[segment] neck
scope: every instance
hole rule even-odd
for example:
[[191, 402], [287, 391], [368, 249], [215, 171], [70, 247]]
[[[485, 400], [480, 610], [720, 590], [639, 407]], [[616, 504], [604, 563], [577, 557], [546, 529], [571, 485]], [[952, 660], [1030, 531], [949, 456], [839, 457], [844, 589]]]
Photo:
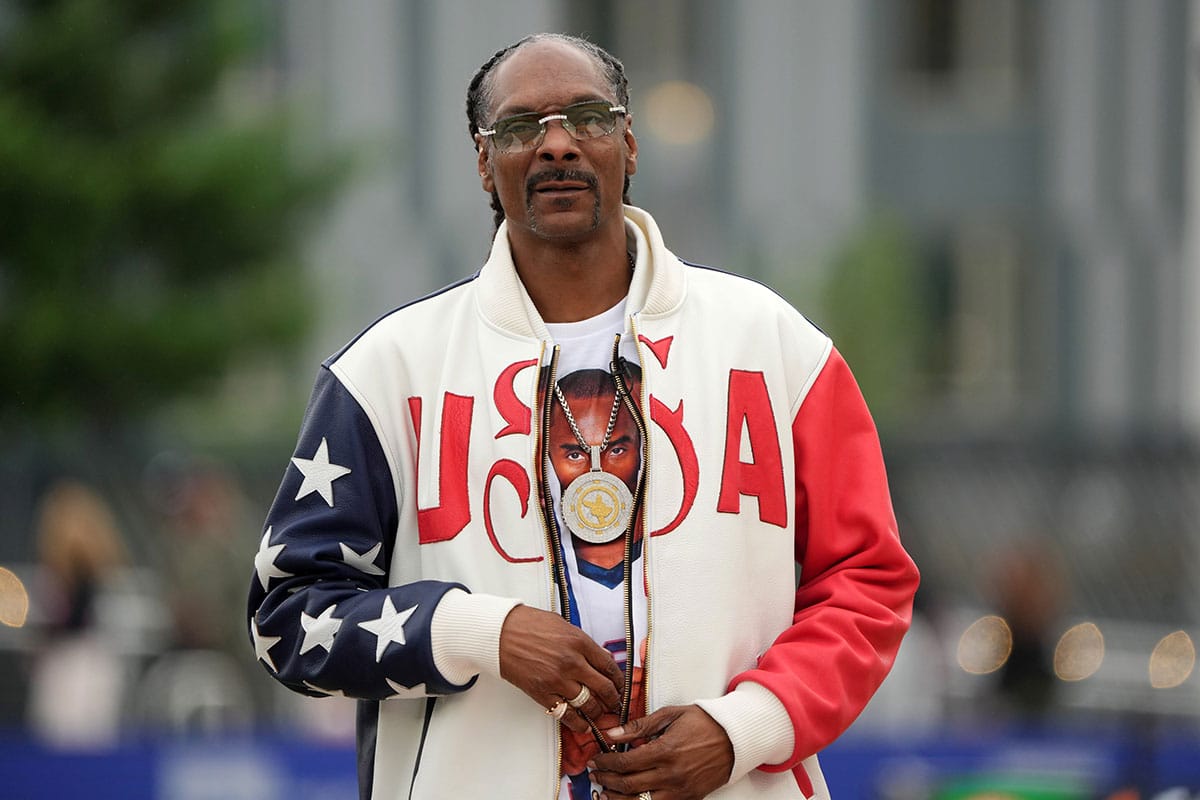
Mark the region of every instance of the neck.
[[518, 275], [543, 320], [549, 323], [575, 322], [595, 316], [613, 307], [628, 293], [632, 272], [627, 255], [623, 226], [616, 231], [621, 235], [592, 239], [585, 242], [563, 244], [541, 240], [523, 241], [510, 235], [510, 247]]

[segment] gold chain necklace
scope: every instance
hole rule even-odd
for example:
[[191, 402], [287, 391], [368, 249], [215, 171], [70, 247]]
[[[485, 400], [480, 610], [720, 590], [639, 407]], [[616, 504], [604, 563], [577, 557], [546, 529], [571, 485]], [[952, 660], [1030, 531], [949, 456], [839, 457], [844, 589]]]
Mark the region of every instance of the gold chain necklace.
[[614, 401], [604, 436], [601, 444], [589, 444], [582, 435], [564, 395], [556, 381], [554, 391], [574, 435], [580, 446], [590, 453], [590, 470], [574, 479], [563, 491], [560, 503], [561, 516], [569, 529], [582, 540], [594, 544], [603, 544], [614, 540], [627, 530], [634, 506], [633, 496], [623, 481], [602, 469], [600, 455], [608, 447], [620, 409], [620, 395], [614, 391]]

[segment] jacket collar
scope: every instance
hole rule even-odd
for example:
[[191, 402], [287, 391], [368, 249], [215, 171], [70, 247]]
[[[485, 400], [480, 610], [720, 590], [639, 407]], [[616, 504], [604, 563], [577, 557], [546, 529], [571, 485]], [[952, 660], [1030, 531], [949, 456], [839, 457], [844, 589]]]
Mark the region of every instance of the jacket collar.
[[[662, 314], [671, 311], [682, 301], [685, 286], [682, 265], [678, 258], [666, 248], [657, 225], [648, 213], [636, 207], [626, 205], [624, 211], [628, 246], [636, 253], [635, 268], [629, 291], [627, 308], [630, 314]], [[512, 258], [507, 235], [507, 221], [499, 226], [488, 260], [481, 269], [478, 280], [478, 304], [480, 312], [489, 323], [511, 334], [545, 340], [551, 337], [518, 276]]]

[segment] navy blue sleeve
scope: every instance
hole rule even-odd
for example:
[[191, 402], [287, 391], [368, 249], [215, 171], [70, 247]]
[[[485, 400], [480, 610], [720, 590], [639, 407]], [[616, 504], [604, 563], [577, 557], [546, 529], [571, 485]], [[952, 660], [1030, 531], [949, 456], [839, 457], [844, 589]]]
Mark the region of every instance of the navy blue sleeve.
[[296, 449], [262, 531], [248, 602], [250, 635], [258, 659], [272, 675], [288, 687], [307, 694], [334, 694], [366, 699], [453, 693], [468, 687], [449, 683], [434, 666], [430, 637], [431, 615], [445, 593], [461, 584], [425, 580], [389, 588], [387, 576], [398, 538], [408, 534], [397, 530], [399, 517], [392, 473], [374, 429], [359, 404], [328, 368], [322, 368], [307, 409]]

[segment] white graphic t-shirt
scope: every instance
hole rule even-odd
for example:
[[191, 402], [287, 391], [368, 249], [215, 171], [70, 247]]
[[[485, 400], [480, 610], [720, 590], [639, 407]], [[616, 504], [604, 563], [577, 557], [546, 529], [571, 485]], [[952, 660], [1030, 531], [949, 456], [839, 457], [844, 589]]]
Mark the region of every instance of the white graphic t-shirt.
[[[571, 533], [561, 511], [561, 495], [574, 479], [591, 469], [590, 451], [581, 445], [557, 399], [551, 410], [551, 427], [547, 447], [549, 484], [562, 540], [571, 608], [571, 621], [609, 651], [622, 669], [634, 668], [635, 691], [634, 716], [640, 714], [641, 653], [626, 654], [626, 619], [623, 559], [626, 538], [622, 535], [605, 544], [592, 544]], [[625, 331], [625, 300], [596, 317], [573, 323], [546, 324], [559, 351], [556, 375], [559, 387], [587, 446], [603, 444], [613, 413], [616, 386], [611, 373], [614, 338]], [[641, 465], [642, 439], [631, 413], [621, 402], [600, 459], [602, 469], [620, 479], [635, 497]], [[592, 785], [586, 774], [586, 762], [598, 749], [590, 736], [580, 736], [563, 727], [563, 782], [559, 800], [592, 800], [600, 788]], [[646, 600], [639, 524], [634, 519], [635, 538], [632, 569], [634, 642], [643, 642], [645, 634]], [[631, 336], [623, 336], [618, 353], [630, 364], [625, 375], [630, 394], [637, 400], [641, 381], [636, 349]]]

